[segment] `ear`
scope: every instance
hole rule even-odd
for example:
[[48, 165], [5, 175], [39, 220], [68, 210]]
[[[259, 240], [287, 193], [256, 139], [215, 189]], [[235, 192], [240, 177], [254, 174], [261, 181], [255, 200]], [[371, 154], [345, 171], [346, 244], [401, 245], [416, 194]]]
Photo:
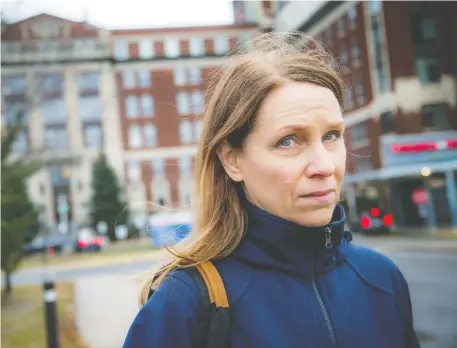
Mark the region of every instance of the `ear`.
[[227, 174], [233, 181], [238, 182], [243, 181], [243, 176], [239, 167], [238, 163], [239, 151], [232, 148], [226, 141], [217, 149], [217, 154]]

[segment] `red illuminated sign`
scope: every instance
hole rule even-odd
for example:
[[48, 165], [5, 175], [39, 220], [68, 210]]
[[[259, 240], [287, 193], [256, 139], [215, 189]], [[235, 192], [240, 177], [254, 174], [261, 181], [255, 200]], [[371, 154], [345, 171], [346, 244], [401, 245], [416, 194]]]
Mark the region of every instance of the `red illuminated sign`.
[[448, 139], [444, 140], [433, 141], [423, 142], [408, 143], [398, 144], [391, 144], [391, 152], [396, 154], [407, 153], [416, 153], [425, 152], [438, 151], [452, 149], [457, 149], [457, 139]]

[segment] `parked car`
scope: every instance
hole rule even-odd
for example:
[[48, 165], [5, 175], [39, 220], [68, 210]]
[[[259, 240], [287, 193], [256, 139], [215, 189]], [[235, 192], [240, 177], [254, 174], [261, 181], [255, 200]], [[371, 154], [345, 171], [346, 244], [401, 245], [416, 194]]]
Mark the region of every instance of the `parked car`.
[[77, 232], [76, 244], [75, 249], [76, 252], [90, 251], [94, 251], [98, 252], [104, 247], [105, 241], [103, 237], [96, 234], [93, 229], [88, 227], [84, 227]]
[[391, 227], [393, 223], [392, 215], [386, 213], [378, 208], [372, 208], [367, 212], [363, 212], [360, 216], [358, 224], [352, 228], [355, 231], [359, 231], [365, 234], [387, 234], [391, 232]]
[[57, 253], [61, 253], [65, 248], [72, 248], [73, 241], [71, 237], [66, 234], [56, 233], [52, 233], [48, 235], [44, 234], [40, 234], [35, 237], [31, 242], [24, 246], [23, 251], [23, 255], [31, 255], [46, 252], [46, 250], [53, 249], [53, 251]]

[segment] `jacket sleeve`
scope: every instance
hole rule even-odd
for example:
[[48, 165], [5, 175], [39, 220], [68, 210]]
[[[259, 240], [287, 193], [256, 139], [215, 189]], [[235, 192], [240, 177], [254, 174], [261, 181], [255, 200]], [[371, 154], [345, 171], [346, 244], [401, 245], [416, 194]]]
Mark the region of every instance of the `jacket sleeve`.
[[411, 348], [421, 348], [414, 328], [413, 319], [413, 315], [412, 306], [409, 288], [408, 284], [402, 273], [398, 270], [400, 280], [399, 283], [400, 286], [399, 297], [397, 300], [398, 305], [401, 310], [401, 313], [404, 325], [404, 334], [406, 343], [406, 347]]
[[200, 336], [198, 319], [200, 306], [195, 287], [193, 287], [190, 282], [171, 275], [166, 277], [160, 286], [154, 293], [148, 301], [140, 310], [134, 320], [128, 332], [123, 348], [189, 348], [198, 346], [197, 342]]

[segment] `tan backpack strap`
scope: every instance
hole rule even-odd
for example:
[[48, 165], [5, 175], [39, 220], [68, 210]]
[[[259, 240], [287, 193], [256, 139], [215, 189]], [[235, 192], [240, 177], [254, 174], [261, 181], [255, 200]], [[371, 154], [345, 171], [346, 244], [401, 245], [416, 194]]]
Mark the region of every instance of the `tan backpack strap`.
[[197, 265], [196, 268], [201, 275], [207, 287], [209, 296], [210, 302], [215, 304], [216, 308], [221, 307], [225, 308], [229, 308], [229, 305], [225, 288], [221, 277], [218, 271], [214, 265], [211, 261], [206, 261]]

